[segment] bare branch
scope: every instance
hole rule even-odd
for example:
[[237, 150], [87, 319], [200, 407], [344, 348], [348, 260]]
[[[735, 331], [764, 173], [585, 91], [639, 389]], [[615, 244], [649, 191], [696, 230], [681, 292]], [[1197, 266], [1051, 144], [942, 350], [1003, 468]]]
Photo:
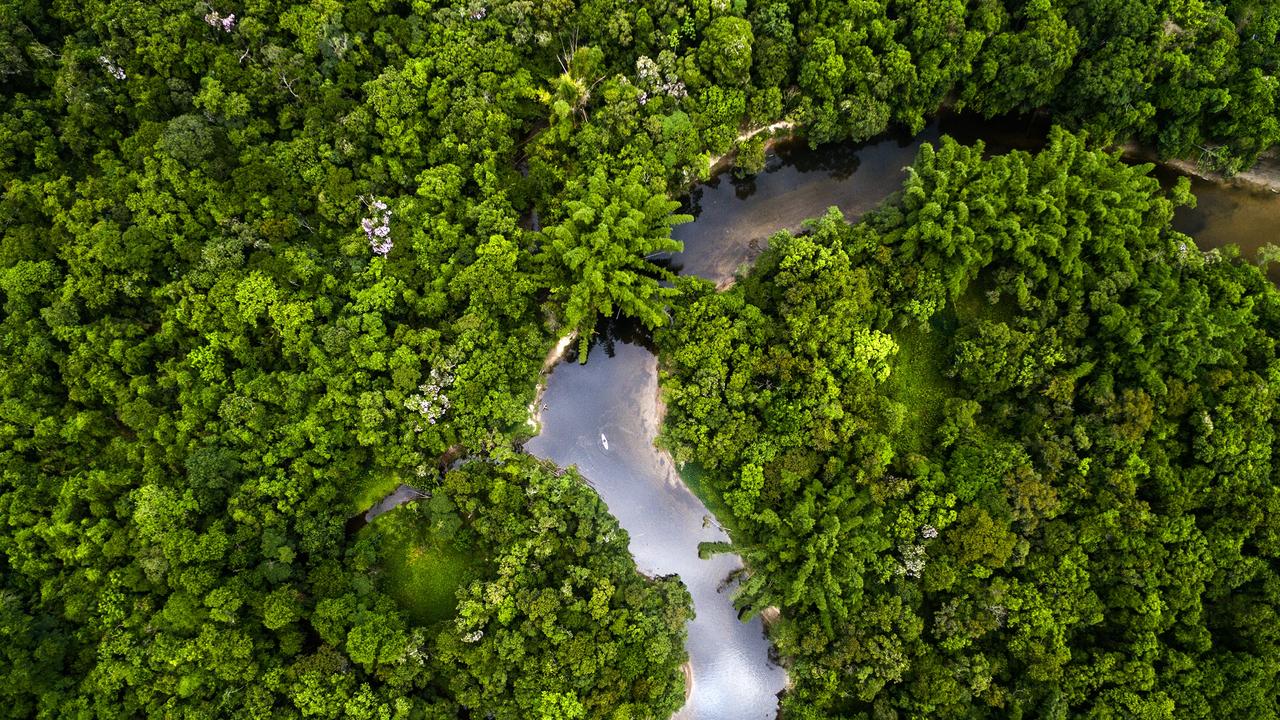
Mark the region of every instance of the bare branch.
[[300, 99], [296, 92], [292, 88], [292, 81], [287, 78], [286, 74], [282, 70], [280, 77], [283, 84], [291, 95], [296, 99]]

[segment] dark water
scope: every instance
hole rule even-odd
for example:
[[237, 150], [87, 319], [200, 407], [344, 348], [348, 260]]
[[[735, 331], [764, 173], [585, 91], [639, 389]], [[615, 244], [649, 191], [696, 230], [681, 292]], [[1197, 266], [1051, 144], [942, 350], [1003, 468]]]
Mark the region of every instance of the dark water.
[[[697, 557], [697, 543], [726, 538], [705, 507], [688, 491], [666, 456], [653, 446], [659, 429], [657, 359], [641, 337], [607, 323], [583, 365], [570, 357], [552, 372], [543, 398], [542, 433], [525, 445], [530, 452], [563, 465], [577, 465], [630, 535], [630, 548], [641, 571], [651, 575], [678, 573], [694, 597], [696, 617], [688, 627], [693, 682], [689, 701], [676, 717], [691, 720], [766, 720], [776, 715], [776, 694], [785, 686], [785, 673], [769, 659], [769, 646], [758, 619], [746, 624], [737, 621], [729, 589], [720, 587], [728, 574], [742, 565], [738, 556], [720, 555], [705, 561]], [[869, 143], [812, 149], [796, 143], [781, 147], [761, 175], [743, 182], [726, 173], [693, 191], [684, 209], [697, 218], [674, 232], [686, 250], [668, 259], [673, 269], [721, 282], [748, 266], [776, 230], [800, 228], [802, 220], [820, 215], [833, 205], [851, 220], [876, 207], [898, 189], [922, 142], [936, 142], [944, 132], [967, 144], [983, 138], [989, 154], [1042, 146], [1048, 125], [1036, 120], [976, 121], [946, 116], [915, 137], [885, 137]], [[1237, 243], [1248, 253], [1270, 240], [1280, 219], [1280, 196], [1219, 187], [1197, 180], [1192, 186], [1200, 199], [1199, 208], [1179, 210], [1175, 226], [1195, 238], [1202, 249]], [[1161, 172], [1164, 182], [1174, 182], [1175, 174]]]
[[396, 489], [370, 508], [363, 516], [366, 523], [371, 522], [378, 516], [407, 503], [431, 497], [431, 493], [420, 490], [407, 484], [401, 483]]
[[694, 215], [696, 221], [675, 227], [673, 237], [684, 242], [684, 251], [670, 257], [671, 269], [722, 283], [749, 265], [766, 245], [767, 237], [780, 230], [799, 230], [803, 221], [823, 215], [830, 206], [837, 206], [850, 221], [877, 207], [901, 186], [907, 166], [913, 163], [921, 143], [937, 144], [944, 133], [965, 144], [984, 140], [988, 154], [1040, 147], [1048, 133], [1048, 124], [1035, 118], [988, 121], [949, 115], [931, 123], [918, 135], [890, 135], [862, 144], [840, 144], [811, 149], [801, 141], [780, 145], [762, 173], [741, 181], [726, 172], [693, 190], [680, 211]]
[[[891, 135], [863, 144], [844, 144], [812, 149], [798, 142], [781, 145], [770, 159], [764, 173], [742, 181], [726, 172], [693, 190], [680, 211], [695, 215], [695, 221], [675, 228], [672, 235], [685, 244], [684, 252], [673, 255], [669, 261], [672, 269], [722, 283], [750, 265], [767, 244], [767, 238], [779, 229], [798, 230], [804, 220], [820, 216], [835, 205], [850, 221], [875, 208], [900, 188], [906, 170], [925, 141], [936, 145], [944, 133], [967, 145], [983, 140], [988, 156], [1016, 149], [1035, 150], [1044, 144], [1050, 125], [1039, 118], [983, 120], [949, 114], [933, 122], [918, 136]], [[1280, 242], [1280, 194], [1226, 186], [1191, 177], [1192, 189], [1198, 200], [1198, 207], [1178, 209], [1173, 228], [1192, 236], [1203, 250], [1234, 245], [1249, 259], [1261, 245]], [[1168, 187], [1181, 175], [1168, 168], [1158, 168], [1154, 174]], [[1280, 267], [1272, 267], [1273, 279], [1280, 280]]]

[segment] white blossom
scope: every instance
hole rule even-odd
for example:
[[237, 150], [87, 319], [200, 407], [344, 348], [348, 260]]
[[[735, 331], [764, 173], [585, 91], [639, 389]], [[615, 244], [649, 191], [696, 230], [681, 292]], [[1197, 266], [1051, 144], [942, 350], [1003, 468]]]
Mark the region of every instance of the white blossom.
[[902, 562], [894, 569], [897, 574], [915, 578], [919, 578], [927, 562], [926, 548], [922, 545], [910, 544], [912, 545], [900, 546], [899, 550], [902, 556]]
[[649, 83], [661, 80], [661, 73], [656, 62], [647, 56], [641, 56], [637, 59], [636, 66], [637, 78], [642, 82]]
[[[687, 89], [684, 83], [672, 71], [664, 74], [658, 63], [648, 56], [640, 56], [636, 62], [636, 73], [639, 84], [657, 93], [664, 94], [677, 99], [687, 96]], [[646, 103], [651, 98], [646, 90], [642, 95], [641, 104]]]
[[384, 257], [388, 255], [393, 246], [393, 242], [390, 238], [390, 229], [389, 224], [393, 214], [384, 201], [377, 199], [369, 200], [362, 197], [362, 201], [373, 211], [373, 218], [362, 218], [361, 223], [361, 228], [370, 242], [370, 248], [377, 255]]
[[99, 62], [106, 68], [108, 73], [118, 80], [123, 80], [127, 77], [125, 71], [109, 58], [104, 55], [98, 58]]
[[986, 610], [991, 613], [996, 620], [998, 626], [1003, 628], [1007, 615], [1007, 608], [1000, 604], [990, 604], [985, 606]]
[[225, 32], [231, 32], [238, 22], [234, 13], [229, 14], [225, 17], [216, 11], [212, 10], [204, 16], [205, 22], [212, 27], [223, 30]]
[[[435, 368], [430, 373], [427, 381], [419, 385], [416, 393], [411, 394], [405, 401], [404, 405], [406, 409], [416, 412], [425, 418], [428, 424], [434, 425], [452, 405], [444, 390], [452, 384], [454, 377], [448, 369]], [[414, 430], [420, 432], [425, 428], [420, 424], [416, 424]]]

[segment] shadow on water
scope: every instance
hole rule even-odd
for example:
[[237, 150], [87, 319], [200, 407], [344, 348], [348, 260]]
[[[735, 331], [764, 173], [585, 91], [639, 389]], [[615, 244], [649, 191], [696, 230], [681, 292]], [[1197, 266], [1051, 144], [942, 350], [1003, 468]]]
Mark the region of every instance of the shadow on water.
[[[630, 536], [630, 548], [640, 570], [654, 577], [677, 573], [693, 596], [696, 615], [687, 628], [693, 688], [685, 707], [675, 716], [681, 720], [767, 720], [774, 717], [786, 674], [773, 661], [759, 618], [741, 624], [731, 600], [732, 584], [724, 581], [742, 567], [740, 557], [724, 554], [703, 561], [697, 554], [698, 543], [728, 539], [715, 519], [680, 478], [667, 455], [653, 445], [660, 427], [656, 357], [651, 334], [633, 320], [604, 320], [593, 337], [587, 364], [578, 364], [576, 345], [551, 373], [543, 399], [542, 433], [525, 444], [529, 452], [564, 466], [577, 465]], [[674, 272], [697, 275], [719, 282], [732, 278], [763, 250], [771, 233], [799, 229], [803, 220], [823, 215], [833, 205], [852, 220], [877, 207], [899, 188], [922, 143], [936, 143], [944, 133], [967, 145], [982, 139], [986, 155], [1043, 147], [1050, 125], [1043, 117], [986, 120], [947, 114], [913, 137], [888, 135], [865, 143], [810, 148], [800, 141], [783, 144], [769, 157], [764, 171], [749, 179], [735, 179], [726, 172], [689, 192], [680, 210], [697, 218], [674, 229], [673, 236], [684, 243], [684, 252], [654, 259]], [[1280, 197], [1244, 192], [1193, 180], [1200, 208], [1178, 210], [1174, 227], [1192, 235], [1202, 248], [1237, 243], [1249, 254], [1272, 237], [1271, 228], [1280, 215]], [[1165, 172], [1161, 182], [1172, 183], [1176, 176]]]
[[665, 256], [672, 271], [704, 277], [718, 283], [729, 279], [752, 262], [766, 246], [768, 237], [779, 230], [799, 231], [802, 221], [823, 215], [829, 207], [836, 206], [850, 221], [874, 209], [901, 187], [906, 167], [913, 163], [920, 146], [927, 141], [936, 145], [944, 133], [968, 144], [983, 139], [988, 155], [1016, 149], [1034, 149], [1042, 146], [1050, 128], [1046, 120], [1037, 117], [988, 120], [960, 115], [947, 115], [929, 124], [920, 134], [891, 133], [863, 143], [840, 143], [811, 148], [803, 139], [779, 143], [767, 160], [764, 172], [738, 180], [728, 170], [692, 190], [682, 201], [680, 212], [692, 215], [696, 221], [673, 228], [673, 237], [685, 243], [683, 252]]
[[[820, 217], [831, 207], [837, 207], [848, 220], [855, 220], [897, 193], [922, 143], [937, 145], [944, 134], [963, 144], [984, 143], [984, 155], [991, 156], [1017, 150], [1036, 151], [1045, 145], [1052, 123], [1043, 115], [986, 119], [950, 112], [933, 121], [919, 135], [887, 134], [863, 143], [838, 143], [811, 149], [803, 139], [776, 144], [763, 172], [738, 180], [728, 170], [692, 190], [682, 201], [680, 212], [695, 216], [694, 222], [674, 227], [672, 236], [684, 244], [684, 251], [657, 258], [661, 264], [678, 273], [697, 275], [721, 284], [746, 269], [766, 247], [769, 236], [780, 230], [799, 231], [805, 219]], [[1242, 255], [1251, 260], [1259, 247], [1277, 240], [1273, 228], [1280, 217], [1280, 195], [1222, 185], [1192, 177], [1192, 189], [1199, 201], [1198, 207], [1178, 209], [1173, 227], [1193, 237], [1202, 250], [1233, 245], [1240, 247]], [[1176, 171], [1158, 165], [1154, 175], [1168, 188], [1180, 175]], [[1280, 267], [1273, 266], [1272, 277], [1280, 281]]]
[[[636, 319], [628, 317], [617, 317], [602, 319], [597, 325], [588, 348], [588, 357], [589, 361], [598, 357], [599, 352], [611, 359], [616, 356], [619, 344], [625, 344], [638, 346], [655, 355], [657, 351], [652, 332]], [[577, 342], [573, 343], [567, 351], [563, 362], [578, 363], [580, 356]]]
[[[1192, 193], [1197, 197], [1196, 208], [1183, 207], [1176, 210], [1173, 222], [1174, 229], [1191, 236], [1202, 250], [1237, 246], [1244, 260], [1255, 261], [1260, 248], [1269, 244], [1280, 244], [1280, 195], [1265, 191], [1226, 186], [1196, 177], [1190, 177]], [[1155, 174], [1168, 187], [1182, 175], [1168, 168], [1158, 167]], [[1268, 270], [1268, 275], [1274, 282], [1280, 282], [1280, 265], [1272, 264]]]

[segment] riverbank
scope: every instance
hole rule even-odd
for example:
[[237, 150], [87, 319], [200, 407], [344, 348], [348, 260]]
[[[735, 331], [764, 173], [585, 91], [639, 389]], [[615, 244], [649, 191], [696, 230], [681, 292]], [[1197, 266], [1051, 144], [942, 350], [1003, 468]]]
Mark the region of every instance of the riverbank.
[[545, 357], [541, 367], [534, 399], [528, 407], [529, 413], [528, 423], [535, 435], [541, 430], [541, 414], [544, 407], [543, 399], [550, 374], [567, 353], [572, 344], [578, 338], [578, 332], [575, 330], [562, 337], [551, 349]]
[[566, 353], [547, 379], [545, 394], [539, 407], [540, 433], [525, 444], [525, 451], [563, 467], [576, 466], [628, 534], [628, 545], [639, 572], [652, 578], [677, 574], [691, 596], [695, 614], [688, 626], [689, 665], [681, 669], [686, 679], [687, 701], [673, 720], [773, 720], [777, 712], [777, 695], [787, 684], [786, 672], [773, 661], [773, 651], [759, 619], [741, 623], [732, 601], [733, 585], [724, 582], [742, 569], [741, 557], [725, 553], [704, 560], [697, 552], [702, 543], [725, 543], [731, 539], [716, 523], [707, 521], [711, 513], [681, 479], [668, 452], [654, 445], [662, 414], [658, 383], [658, 362], [644, 333], [606, 323], [595, 336], [589, 362], [579, 365]]
[[[737, 621], [731, 587], [724, 579], [744, 572], [742, 559], [727, 553], [703, 560], [689, 551], [702, 543], [732, 541], [714, 509], [694, 478], [678, 471], [670, 452], [654, 443], [667, 414], [651, 342], [607, 324], [602, 329], [589, 364], [563, 363], [575, 338], [562, 338], [547, 356], [529, 418], [537, 433], [525, 449], [563, 467], [575, 464], [629, 534], [638, 571], [648, 576], [678, 573], [693, 597], [696, 615], [687, 642], [691, 662], [681, 669], [686, 678], [686, 707], [675, 717], [681, 720], [738, 720], [777, 706], [774, 692], [785, 691], [791, 682], [763, 631], [781, 620], [778, 607], [769, 607], [747, 626]], [[741, 134], [740, 143], [769, 132], [769, 169], [750, 178], [733, 178], [725, 172], [732, 163], [732, 151], [711, 161], [714, 177], [690, 190], [683, 202], [696, 221], [676, 227], [674, 234], [685, 243], [685, 251], [668, 258], [673, 272], [710, 279], [724, 290], [755, 260], [775, 230], [798, 230], [802, 222], [836, 205], [851, 222], [897, 192], [922, 142], [935, 143], [945, 133], [966, 144], [982, 139], [992, 155], [1018, 149], [1032, 151], [1043, 145], [1047, 123], [1020, 118], [998, 123], [953, 117], [937, 120], [916, 136], [885, 135], [863, 144], [834, 144], [815, 151], [801, 143], [783, 143], [800, 135], [794, 123], [778, 123]], [[1280, 189], [1279, 167], [1269, 179], [1255, 171], [1219, 181], [1223, 187]], [[1170, 183], [1177, 172], [1203, 177], [1176, 162], [1159, 164], [1162, 182]], [[1207, 193], [1197, 192], [1202, 210], [1188, 210], [1187, 221], [1216, 216], [1205, 212]], [[1242, 192], [1225, 190], [1235, 204], [1221, 210], [1238, 216]]]
[[1127, 160], [1133, 162], [1151, 162], [1184, 175], [1192, 176], [1222, 186], [1280, 194], [1280, 157], [1274, 149], [1263, 154], [1251, 168], [1229, 176], [1208, 168], [1195, 161], [1180, 159], [1161, 160], [1153, 149], [1130, 142], [1119, 146], [1122, 156]]
[[797, 134], [798, 124], [788, 120], [783, 120], [775, 123], [742, 133], [734, 140], [734, 146], [730, 151], [709, 160], [708, 178], [713, 178], [717, 175], [731, 168], [742, 144], [761, 134], [767, 133], [771, 135], [765, 142], [765, 154], [773, 150], [776, 144], [794, 139]]

